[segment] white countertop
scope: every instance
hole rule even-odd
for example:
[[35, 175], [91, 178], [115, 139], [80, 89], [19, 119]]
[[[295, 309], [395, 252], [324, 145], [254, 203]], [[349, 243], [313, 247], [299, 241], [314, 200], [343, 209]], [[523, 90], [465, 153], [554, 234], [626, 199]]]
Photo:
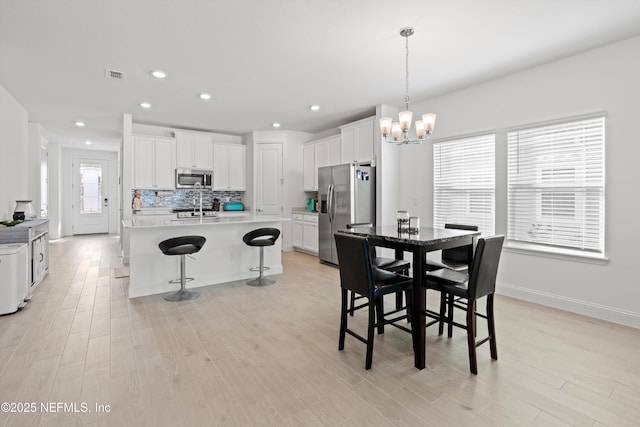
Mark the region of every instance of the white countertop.
[[222, 216], [218, 217], [206, 217], [201, 220], [198, 218], [189, 218], [181, 219], [156, 216], [134, 216], [132, 220], [123, 220], [122, 223], [125, 228], [131, 229], [167, 227], [202, 226], [219, 226], [227, 224], [253, 223], [264, 222], [274, 222], [289, 221], [291, 218], [285, 218], [278, 215], [252, 214], [247, 215]]

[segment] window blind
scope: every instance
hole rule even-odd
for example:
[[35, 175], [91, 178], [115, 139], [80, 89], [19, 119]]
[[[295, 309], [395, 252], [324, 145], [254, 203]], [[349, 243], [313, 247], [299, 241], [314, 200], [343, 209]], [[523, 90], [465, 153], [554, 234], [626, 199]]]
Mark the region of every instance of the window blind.
[[597, 117], [563, 123], [508, 132], [508, 226], [509, 240], [581, 250], [604, 254], [604, 159], [605, 117]]
[[441, 228], [448, 223], [471, 225], [477, 225], [482, 235], [493, 235], [495, 230], [495, 134], [490, 134], [447, 141], [434, 144], [434, 228]]

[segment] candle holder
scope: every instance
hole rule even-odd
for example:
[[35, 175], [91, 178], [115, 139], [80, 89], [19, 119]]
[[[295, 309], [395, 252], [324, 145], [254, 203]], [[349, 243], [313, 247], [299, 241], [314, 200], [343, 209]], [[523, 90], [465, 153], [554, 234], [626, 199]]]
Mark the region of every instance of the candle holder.
[[418, 234], [420, 230], [420, 218], [418, 217], [410, 217], [409, 219], [408, 232], [412, 234]]
[[409, 231], [409, 224], [410, 216], [408, 211], [398, 211], [397, 214], [397, 231], [400, 233], [405, 233]]

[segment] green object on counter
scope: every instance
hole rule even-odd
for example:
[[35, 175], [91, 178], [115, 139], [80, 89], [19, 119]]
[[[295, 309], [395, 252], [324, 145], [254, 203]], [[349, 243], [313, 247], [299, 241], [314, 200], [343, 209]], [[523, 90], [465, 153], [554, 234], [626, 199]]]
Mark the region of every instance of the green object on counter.
[[0, 221], [0, 224], [3, 225], [10, 227], [13, 226], [20, 224], [24, 222], [24, 220], [7, 220], [5, 221]]

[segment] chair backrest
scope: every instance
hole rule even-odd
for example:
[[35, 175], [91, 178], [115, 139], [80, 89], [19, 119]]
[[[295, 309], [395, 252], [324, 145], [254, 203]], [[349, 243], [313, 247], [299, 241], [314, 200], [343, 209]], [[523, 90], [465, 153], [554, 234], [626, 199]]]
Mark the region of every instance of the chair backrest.
[[[351, 223], [346, 225], [347, 229], [355, 228], [360, 227], [373, 227], [373, 223]], [[371, 258], [372, 262], [376, 263], [375, 262], [376, 258], [377, 258], [376, 247], [373, 245], [369, 245], [369, 251]]]
[[354, 291], [359, 294], [372, 298], [374, 291], [374, 284], [372, 263], [369, 251], [369, 246], [368, 239], [363, 237], [345, 234], [335, 233], [335, 238], [339, 267], [341, 287], [348, 290]]
[[262, 228], [256, 229], [246, 233], [243, 237], [244, 243], [250, 246], [269, 246], [274, 245], [280, 235], [280, 229], [266, 227]]
[[[471, 260], [470, 257], [473, 252], [472, 250], [470, 251], [468, 246], [463, 246], [454, 248], [442, 250], [442, 261], [450, 261], [462, 263], [469, 264]], [[453, 229], [474, 231], [478, 231], [478, 226], [473, 225], [451, 224], [445, 224], [444, 228], [449, 229]]]
[[500, 257], [504, 240], [504, 236], [499, 235], [485, 238], [478, 239], [477, 245], [471, 267], [468, 287], [470, 300], [474, 300], [495, 292], [496, 279]]

